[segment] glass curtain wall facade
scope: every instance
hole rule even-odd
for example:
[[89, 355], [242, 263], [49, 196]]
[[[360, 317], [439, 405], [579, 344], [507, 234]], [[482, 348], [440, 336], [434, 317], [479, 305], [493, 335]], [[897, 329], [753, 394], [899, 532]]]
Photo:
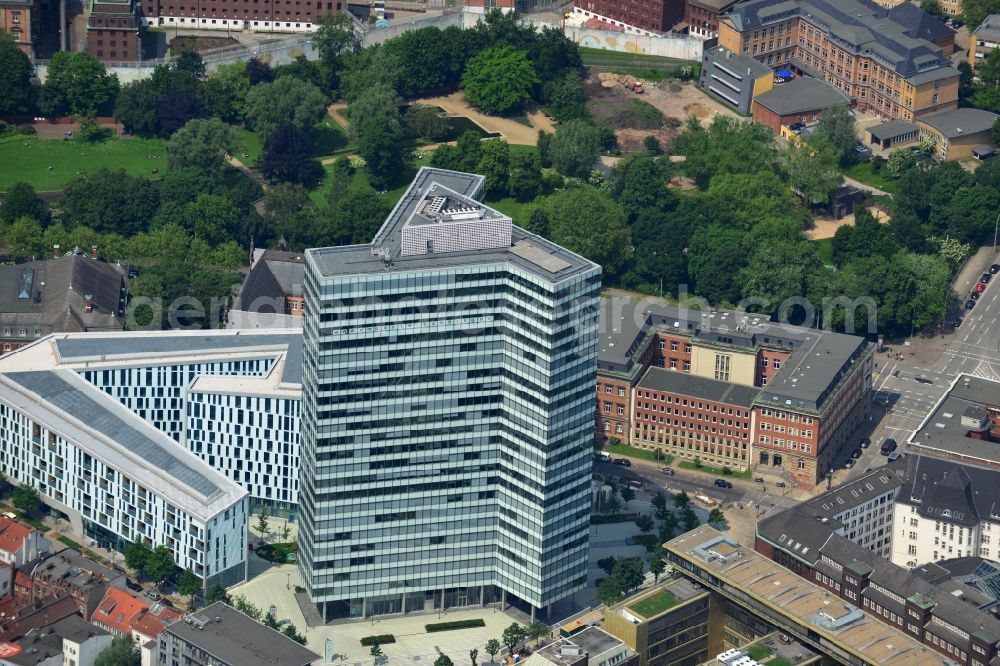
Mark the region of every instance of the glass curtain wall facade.
[[540, 609], [585, 587], [587, 572], [593, 409], [600, 268], [592, 263], [563, 280], [551, 280], [523, 266], [498, 260], [464, 265], [328, 276], [307, 260], [305, 298], [302, 454], [300, 464], [300, 570], [314, 603], [343, 602], [352, 616], [429, 610], [443, 606], [489, 603], [511, 595]]

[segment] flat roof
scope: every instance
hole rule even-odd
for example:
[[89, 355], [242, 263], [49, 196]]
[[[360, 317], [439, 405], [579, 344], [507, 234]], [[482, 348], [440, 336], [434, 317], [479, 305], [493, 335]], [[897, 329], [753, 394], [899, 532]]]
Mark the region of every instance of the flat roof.
[[452, 192], [460, 199], [469, 200], [491, 220], [506, 217], [477, 201], [483, 189], [484, 176], [427, 167], [422, 167], [371, 242], [367, 244], [308, 249], [305, 261], [323, 278], [357, 274], [390, 273], [430, 269], [460, 268], [464, 266], [480, 267], [492, 264], [511, 265], [538, 276], [552, 283], [561, 282], [569, 278], [600, 269], [598, 265], [540, 236], [534, 235], [515, 225], [512, 230], [511, 247], [494, 247], [484, 249], [404, 255], [402, 251], [402, 236], [404, 227], [413, 226], [411, 221], [419, 217], [418, 210], [426, 210], [428, 194], [438, 187]]
[[[767, 75], [773, 75], [773, 70], [754, 58], [741, 53], [732, 51], [722, 46], [715, 46], [705, 52], [705, 55], [709, 55], [716, 59], [720, 65], [731, 67], [739, 76], [748, 75], [757, 78]], [[728, 7], [736, 3], [724, 0], [724, 5]], [[704, 5], [700, 1], [693, 4]]]
[[750, 408], [761, 389], [717, 380], [668, 369], [651, 366], [635, 388], [676, 393], [700, 399]]
[[977, 37], [985, 37], [1000, 40], [1000, 14], [991, 14], [974, 30], [972, 34]]
[[0, 397], [17, 409], [73, 443], [74, 445], [195, 517], [206, 521], [242, 500], [248, 494], [244, 489], [188, 451], [109, 395], [95, 387], [71, 370], [34, 370], [0, 373]]
[[320, 656], [279, 632], [256, 621], [222, 602], [216, 602], [188, 616], [186, 620], [169, 625], [164, 631], [202, 650], [225, 663], [235, 666], [306, 666], [321, 658]]
[[[867, 615], [863, 611], [760, 554], [707, 525], [703, 525], [668, 542], [665, 546], [672, 554], [690, 562], [721, 580], [724, 585], [752, 598], [758, 604], [782, 615], [863, 661], [882, 666], [949, 666], [952, 662], [904, 633]], [[728, 545], [725, 555], [716, 549]]]
[[931, 456], [937, 453], [945, 457], [954, 454], [1000, 464], [1000, 447], [990, 441], [973, 439], [967, 436], [970, 427], [962, 424], [962, 414], [971, 407], [1000, 406], [1000, 382], [963, 374], [956, 378], [951, 387], [911, 436], [909, 442], [920, 447]]
[[850, 97], [823, 81], [809, 77], [799, 77], [780, 85], [777, 85], [768, 92], [754, 98], [755, 102], [782, 116], [829, 108], [833, 106], [842, 105], [846, 106], [850, 104]]

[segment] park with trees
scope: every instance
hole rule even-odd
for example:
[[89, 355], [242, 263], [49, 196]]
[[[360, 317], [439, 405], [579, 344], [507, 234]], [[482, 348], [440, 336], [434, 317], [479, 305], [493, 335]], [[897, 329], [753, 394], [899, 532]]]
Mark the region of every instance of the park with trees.
[[[822, 313], [824, 298], [871, 296], [877, 307], [879, 332], [891, 338], [938, 325], [949, 318], [948, 279], [962, 259], [961, 250], [981, 240], [999, 196], [991, 162], [972, 175], [951, 164], [935, 165], [901, 154], [859, 165], [854, 157], [853, 119], [846, 114], [826, 113], [810, 142], [779, 149], [766, 127], [723, 114], [703, 123], [691, 117], [666, 146], [654, 136], [623, 157], [600, 106], [588, 103], [581, 50], [557, 29], [535, 27], [514, 15], [492, 12], [470, 29], [424, 27], [363, 49], [348, 19], [326, 18], [313, 39], [321, 57], [273, 67], [257, 59], [218, 66], [210, 75], [198, 55], [189, 53], [124, 86], [86, 53], [61, 54], [41, 86], [8, 37], [0, 40], [0, 114], [46, 113], [77, 116], [82, 129], [101, 114], [111, 114], [127, 129], [127, 138], [82, 130], [69, 141], [35, 138], [25, 127], [4, 126], [0, 143], [0, 187], [9, 193], [0, 209], [0, 240], [15, 261], [45, 256], [52, 246], [97, 246], [102, 259], [127, 262], [138, 270], [130, 291], [139, 300], [192, 295], [207, 313], [226, 301], [252, 246], [306, 247], [369, 241], [421, 164], [485, 174], [486, 202], [524, 226], [603, 265], [605, 284], [690, 302], [729, 307], [751, 297], [762, 314], [774, 315], [780, 302], [793, 296]], [[420, 98], [455, 90], [483, 113], [522, 119], [526, 108], [542, 108], [559, 123], [523, 146], [469, 132], [448, 143], [449, 120]], [[843, 171], [882, 182], [894, 195], [876, 202], [885, 215], [875, 224], [863, 213], [822, 245], [806, 237], [814, 213], [841, 183]], [[196, 307], [172, 317], [147, 307], [134, 313], [141, 326], [218, 325]], [[978, 81], [967, 83], [967, 99], [987, 99], [1000, 84], [987, 61]], [[640, 126], [666, 122], [655, 108], [638, 99], [625, 112]], [[19, 182], [9, 163], [27, 164], [32, 182]], [[845, 313], [834, 309], [820, 325], [843, 326]], [[595, 172], [597, 157], [615, 155], [613, 168]], [[42, 189], [61, 192], [50, 205], [37, 196]], [[61, 153], [73, 158], [75, 173], [58, 163]]]

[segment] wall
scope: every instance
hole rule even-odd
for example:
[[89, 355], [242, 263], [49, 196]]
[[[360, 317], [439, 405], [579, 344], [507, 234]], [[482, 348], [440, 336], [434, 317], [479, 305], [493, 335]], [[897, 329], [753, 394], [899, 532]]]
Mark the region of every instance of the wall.
[[729, 382], [746, 386], [754, 386], [756, 372], [757, 356], [755, 351], [740, 352], [734, 349], [720, 349], [694, 344], [691, 359], [691, 374], [710, 379], [715, 379], [715, 365], [717, 356], [728, 356], [730, 364]]
[[705, 43], [700, 39], [679, 37], [658, 37], [634, 35], [616, 32], [590, 29], [566, 25], [564, 30], [566, 37], [584, 47], [637, 54], [654, 55], [685, 60], [701, 60]]

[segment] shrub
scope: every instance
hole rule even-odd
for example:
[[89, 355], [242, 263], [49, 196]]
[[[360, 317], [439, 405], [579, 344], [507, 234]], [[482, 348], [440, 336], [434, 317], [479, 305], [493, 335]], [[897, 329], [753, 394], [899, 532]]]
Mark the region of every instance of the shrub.
[[375, 644], [383, 645], [395, 643], [395, 639], [393, 634], [384, 634], [382, 635], [374, 635], [361, 638], [360, 642], [362, 646], [369, 647]]
[[16, 133], [24, 135], [33, 135], [37, 134], [36, 128], [32, 125], [28, 124], [22, 124], [16, 126]]
[[481, 619], [477, 618], [473, 619], [447, 622], [437, 623], [425, 625], [425, 630], [429, 633], [459, 629], [477, 627], [485, 627], [485, 622]]

